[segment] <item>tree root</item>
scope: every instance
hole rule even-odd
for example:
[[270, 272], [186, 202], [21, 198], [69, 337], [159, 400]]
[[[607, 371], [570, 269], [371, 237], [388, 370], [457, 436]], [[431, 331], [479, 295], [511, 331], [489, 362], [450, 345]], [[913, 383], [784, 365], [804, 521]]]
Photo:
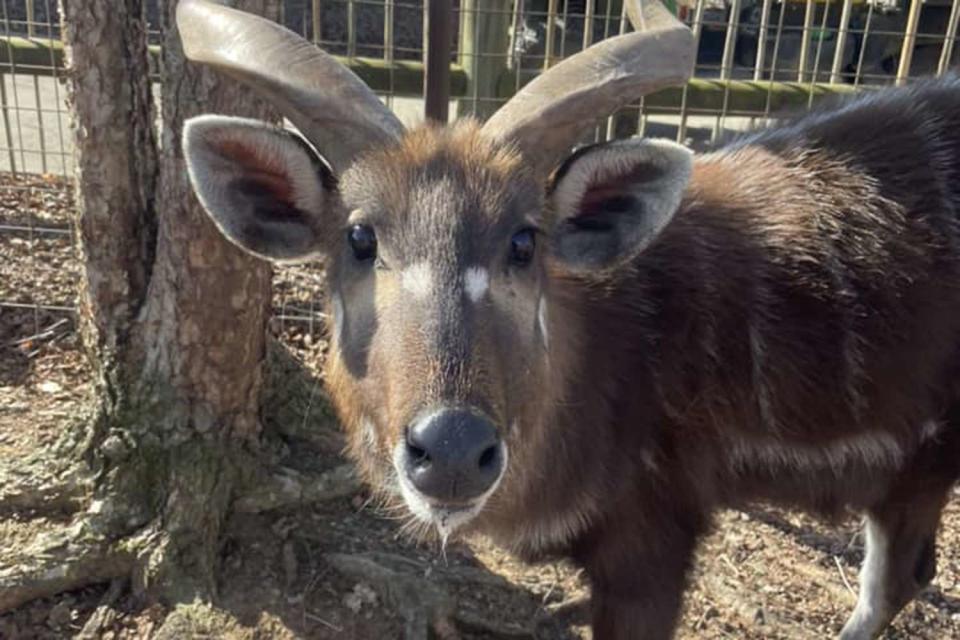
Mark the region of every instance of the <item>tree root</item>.
[[254, 486], [250, 492], [236, 499], [232, 506], [235, 513], [258, 513], [275, 509], [327, 501], [352, 495], [360, 489], [361, 485], [351, 464], [343, 464], [319, 475], [309, 476], [288, 468], [281, 468], [273, 472], [264, 480]]
[[117, 612], [114, 605], [127, 587], [127, 580], [119, 578], [112, 581], [107, 591], [101, 599], [97, 607], [88, 619], [77, 636], [77, 640], [95, 640], [102, 637], [104, 631], [110, 629], [117, 617]]
[[44, 514], [56, 513], [71, 514], [81, 508], [91, 486], [90, 478], [79, 465], [61, 465], [31, 461], [22, 466], [0, 466], [0, 512], [23, 511]]
[[120, 544], [89, 533], [83, 523], [40, 536], [33, 544], [21, 550], [0, 569], [0, 614], [36, 599], [129, 575], [134, 565], [136, 544], [128, 541]]
[[[358, 554], [327, 554], [325, 558], [339, 573], [371, 586], [385, 604], [401, 614], [405, 618], [404, 640], [425, 640], [432, 637], [447, 638], [475, 635], [498, 640], [529, 640], [546, 635], [554, 637], [562, 633], [562, 626], [549, 611], [539, 615], [533, 615], [524, 623], [514, 624], [493, 620], [478, 614], [458, 600], [458, 594], [465, 592], [485, 592], [489, 597], [498, 590], [501, 597], [516, 598], [516, 588], [503, 578], [474, 567], [464, 566], [432, 566], [418, 560], [383, 552], [370, 552]], [[545, 628], [550, 633], [541, 633]]]
[[[122, 509], [123, 504], [93, 500], [85, 513], [78, 514], [74, 524], [40, 536], [30, 545], [0, 559], [0, 614], [34, 600], [97, 583], [133, 579], [135, 589], [158, 588], [176, 601], [187, 599], [185, 592], [206, 593], [202, 584], [192, 584], [178, 573], [168, 577], [161, 568], [170, 560], [195, 565], [196, 559], [186, 557], [199, 551], [197, 541], [177, 534], [190, 528], [166, 513], [164, 529], [146, 522], [137, 510]], [[79, 465], [55, 467], [34, 462], [20, 467], [0, 468], [0, 510], [75, 513], [89, 494], [91, 481]], [[258, 483], [248, 492], [235, 499], [232, 507], [235, 512], [254, 513], [324, 501], [351, 495], [360, 489], [360, 485], [351, 465], [344, 464], [319, 475], [306, 475], [285, 467], [265, 474], [268, 479]], [[188, 477], [183, 487], [201, 486]], [[218, 474], [210, 473], [205, 476], [216, 479]], [[207, 496], [216, 490], [208, 487]]]

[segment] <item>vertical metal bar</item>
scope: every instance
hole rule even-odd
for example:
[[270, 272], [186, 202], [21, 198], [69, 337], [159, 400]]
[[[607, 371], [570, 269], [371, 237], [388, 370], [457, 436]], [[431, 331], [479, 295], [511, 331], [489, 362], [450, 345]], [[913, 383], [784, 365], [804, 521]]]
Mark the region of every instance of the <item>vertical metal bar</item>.
[[394, 8], [395, 4], [394, 0], [385, 0], [384, 5], [384, 59], [388, 62], [393, 62], [394, 58], [394, 47], [395, 43], [394, 30]]
[[452, 0], [427, 0], [426, 22], [425, 27], [426, 34], [425, 95], [425, 115], [427, 119], [446, 124], [448, 118], [449, 94], [449, 81], [452, 27]]
[[[862, 71], [863, 63], [867, 49], [867, 41], [869, 37], [875, 3], [871, 1], [868, 5], [868, 10], [864, 27], [860, 51], [855, 72], [854, 82], [854, 86], [858, 87], [862, 79]], [[960, 0], [955, 1], [960, 2]]]
[[[510, 41], [507, 47], [507, 69], [513, 69], [514, 65], [514, 58], [519, 50], [520, 42], [518, 39], [523, 26], [523, 11], [522, 6], [523, 0], [514, 0], [513, 4], [513, 8], [510, 14]], [[463, 39], [462, 33], [459, 39]]]
[[585, 5], [582, 48], [585, 49], [589, 47], [593, 41], [593, 31], [595, 8], [595, 0], [586, 0]]
[[896, 85], [900, 86], [906, 83], [909, 75], [916, 38], [919, 19], [922, 6], [922, 0], [911, 0], [911, 1], [899, 64], [896, 79]]
[[[726, 81], [731, 80], [736, 44], [736, 38], [739, 27], [740, 0], [731, 0], [724, 49], [722, 57], [720, 79]], [[721, 110], [716, 119], [711, 138], [712, 142], [717, 140], [724, 125], [729, 105], [729, 84], [725, 82]]]
[[772, 108], [772, 94], [777, 75], [777, 65], [779, 58], [779, 52], [782, 39], [786, 11], [786, 7], [781, 4], [781, 9], [779, 13], [770, 70], [770, 78], [767, 84], [767, 90], [765, 103], [763, 112], [764, 124], [766, 124], [769, 120]]
[[[688, 114], [688, 102], [689, 84], [685, 82], [682, 92], [680, 111], [680, 122], [678, 127], [677, 142], [683, 144], [686, 138]], [[699, 50], [706, 0], [697, 0], [692, 30], [694, 42], [694, 52]], [[696, 68], [696, 60], [694, 60], [694, 72]]]
[[[772, 0], [764, 0], [762, 6], [760, 23], [758, 33], [758, 38], [757, 49], [754, 73], [754, 80], [758, 81], [762, 80], [765, 63], [767, 38]], [[782, 12], [785, 7], [782, 7]]]
[[10, 172], [15, 175], [17, 174], [17, 168], [13, 137], [9, 112], [9, 108], [8, 97], [6, 87], [6, 81], [8, 77], [14, 82], [14, 77], [3, 72], [0, 76], [0, 111], [2, 111], [2, 117], [10, 166]]
[[957, 37], [958, 27], [958, 23], [960, 23], [960, 0], [954, 0], [945, 35], [944, 43], [938, 67], [937, 75], [944, 75], [949, 68], [955, 41]]
[[[607, 117], [604, 140], [612, 140], [616, 134], [616, 114]], [[622, 35], [626, 33], [629, 22], [627, 18], [625, 3], [622, 3], [618, 35]], [[605, 21], [605, 38], [609, 36], [609, 28], [612, 15], [612, 8], [613, 2], [609, 0], [607, 2]], [[601, 127], [599, 126], [594, 129], [594, 141], [598, 143], [601, 133]]]
[[319, 44], [322, 39], [322, 29], [320, 9], [320, 0], [312, 0], [311, 7], [312, 7], [311, 22], [313, 37], [313, 42]]
[[509, 56], [507, 49], [509, 42], [508, 33], [512, 12], [504, 6], [502, 0], [461, 0], [461, 38], [459, 46], [459, 60], [467, 75], [468, 91], [472, 104], [466, 101], [458, 101], [458, 115], [470, 114], [482, 119], [491, 113], [499, 95], [499, 84], [506, 67], [506, 61]]
[[559, 58], [561, 60], [566, 57], [566, 38], [569, 28], [569, 22], [568, 13], [569, 1], [563, 1], [563, 19], [558, 21], [564, 26], [561, 30]]
[[[16, 123], [21, 169], [26, 171], [25, 147], [23, 139], [23, 128], [20, 116], [20, 107], [19, 96], [16, 79], [17, 74], [16, 59], [12, 54], [10, 60], [9, 75], [13, 97], [13, 106], [12, 110]], [[4, 25], [4, 32], [10, 35], [10, 24], [7, 0], [3, 0], [2, 7], [2, 21]], [[7, 104], [6, 96], [3, 96], [4, 104]], [[11, 167], [11, 171], [15, 173], [15, 168]]]
[[812, 28], [815, 11], [815, 7], [814, 0], [807, 0], [802, 31], [801, 45], [798, 66], [798, 74], [797, 81], [801, 83], [806, 82], [805, 74], [808, 63], [810, 35]]
[[26, 4], [25, 8], [26, 12], [27, 28], [27, 32], [28, 38], [33, 38], [35, 34], [35, 30], [34, 26], [35, 20], [35, 4], [34, 0], [26, 0]]
[[392, 108], [395, 91], [394, 46], [395, 46], [394, 29], [394, 0], [385, 0], [384, 5], [384, 47], [383, 58], [388, 64], [388, 72], [389, 80], [388, 93], [386, 99], [387, 106]]
[[509, 42], [508, 47], [508, 57], [506, 63], [506, 67], [511, 70], [517, 68], [516, 80], [517, 86], [519, 83], [519, 59], [514, 59], [519, 57], [520, 46], [519, 35], [524, 30], [523, 15], [523, 0], [514, 0], [511, 18], [511, 25]]
[[[59, 153], [61, 169], [63, 174], [67, 173], [66, 158], [68, 155], [64, 134], [62, 116], [63, 110], [62, 109], [63, 103], [60, 92], [60, 85], [55, 56], [51, 47], [50, 51], [49, 64], [53, 81], [54, 98], [56, 107], [55, 110], [60, 153]], [[49, 17], [53, 15], [51, 11], [50, 0], [45, 0], [46, 15]], [[48, 24], [48, 34], [51, 39], [55, 39], [55, 32], [52, 24]]]
[[741, 0], [731, 0], [724, 47], [721, 64], [721, 80], [729, 80], [732, 74], [732, 70], [736, 46], [736, 41], [739, 24], [739, 16], [741, 4]]
[[809, 83], [808, 102], [807, 106], [808, 110], [813, 107], [814, 93], [814, 89], [819, 75], [820, 63], [825, 32], [828, 21], [830, 4], [825, 2], [821, 23], [818, 32], [818, 39], [810, 82]]
[[831, 70], [830, 83], [835, 84], [840, 83], [842, 79], [841, 75], [843, 59], [843, 52], [846, 45], [849, 29], [849, 25], [852, 9], [853, 0], [844, 0], [840, 20], [838, 27], [836, 46]]
[[[6, 86], [6, 81], [8, 76], [13, 83], [16, 80], [12, 72], [14, 61], [11, 49], [10, 64], [10, 71], [9, 77], [5, 70], [0, 73], [0, 112], [2, 112], [2, 118], [4, 127], [10, 166], [10, 172], [16, 176], [17, 171], [16, 158], [10, 116], [10, 109]], [[2, 17], [3, 31], [3, 35], [8, 37], [11, 35], [9, 22], [7, 18], [7, 9], [5, 0], [2, 7], [3, 11]]]
[[488, 93], [496, 90], [496, 79], [488, 77], [487, 70], [482, 54], [484, 44], [481, 38], [483, 23], [480, 13], [482, 0], [461, 0], [461, 11], [468, 11], [464, 16], [464, 32], [468, 38], [461, 41], [459, 49], [461, 58], [466, 58], [466, 63], [461, 62], [469, 71], [470, 88], [472, 103], [470, 113], [474, 114], [481, 113], [480, 98], [481, 93]]
[[[647, 127], [649, 116], [646, 109], [645, 100], [645, 96], [641, 96], [638, 107], [637, 136], [646, 136]], [[626, 3], [623, 3], [621, 12], [620, 35], [626, 34], [626, 28], [629, 22], [626, 9]], [[672, 11], [675, 15], [679, 13], [679, 4], [667, 1], [664, 5], [669, 11]]]
[[38, 131], [42, 173], [46, 174], [48, 172], [44, 122], [43, 119], [42, 102], [40, 94], [39, 80], [39, 76], [35, 74], [32, 76], [34, 88], [34, 97], [36, 105], [36, 113], [38, 121]]
[[557, 0], [548, 0], [548, 4], [545, 29], [546, 29], [545, 40], [545, 48], [543, 66], [544, 71], [551, 66], [554, 54], [555, 42], [555, 20], [557, 12]]
[[351, 58], [356, 57], [357, 40], [356, 27], [355, 0], [347, 0], [347, 56]]

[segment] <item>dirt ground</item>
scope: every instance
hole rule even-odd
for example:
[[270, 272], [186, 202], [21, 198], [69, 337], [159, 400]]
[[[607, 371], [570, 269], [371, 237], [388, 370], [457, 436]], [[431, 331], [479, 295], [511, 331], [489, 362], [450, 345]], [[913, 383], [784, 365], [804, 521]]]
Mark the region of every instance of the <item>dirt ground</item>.
[[[449, 619], [449, 637], [513, 639], [589, 638], [589, 631], [563, 612], [588, 592], [578, 572], [567, 564], [522, 565], [481, 539], [440, 549], [415, 545], [401, 536], [389, 514], [378, 513], [361, 489], [339, 498], [266, 514], [234, 516], [224, 545], [220, 599], [215, 608], [195, 604], [171, 611], [136, 601], [120, 584], [100, 585], [33, 603], [0, 617], [0, 639], [46, 639], [78, 637], [93, 615], [98, 622], [97, 638], [366, 639], [399, 638], [414, 632], [439, 611]], [[0, 303], [0, 370], [0, 463], [50, 445], [69, 422], [82, 416], [90, 393], [89, 373], [80, 350], [74, 319], [69, 312], [7, 306], [12, 303], [73, 307], [79, 268], [69, 233], [69, 194], [57, 179], [0, 177]], [[816, 639], [834, 636], [853, 605], [862, 546], [855, 519], [832, 527], [798, 514], [759, 506], [751, 511], [720, 513], [715, 531], [701, 547], [681, 626], [679, 638]], [[960, 497], [948, 506], [940, 537], [939, 574], [930, 587], [898, 617], [885, 639], [960, 639]], [[295, 398], [273, 397], [267, 429], [286, 433], [271, 438], [272, 454], [290, 469], [343, 465], [322, 399], [322, 380], [313, 376], [306, 394]], [[293, 366], [315, 373], [324, 351], [317, 274], [302, 269], [281, 271], [276, 278], [276, 314], [271, 327]], [[20, 514], [0, 514], [0, 560], [40, 532], [63, 526], [64, 522]], [[176, 621], [159, 634], [160, 625], [169, 615]], [[295, 430], [270, 424], [299, 422]]]

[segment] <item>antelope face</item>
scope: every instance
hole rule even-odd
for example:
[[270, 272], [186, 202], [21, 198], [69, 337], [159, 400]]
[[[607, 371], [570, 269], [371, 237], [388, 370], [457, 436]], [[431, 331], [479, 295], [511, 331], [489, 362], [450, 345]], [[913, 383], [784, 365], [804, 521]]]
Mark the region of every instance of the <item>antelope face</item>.
[[544, 223], [540, 189], [523, 168], [518, 155], [485, 141], [475, 125], [467, 124], [447, 129], [422, 129], [410, 133], [398, 147], [364, 156], [342, 176], [341, 195], [346, 216], [329, 274], [334, 320], [329, 380], [347, 423], [354, 455], [383, 488], [399, 492], [414, 515], [446, 532], [478, 514], [505, 475], [518, 428], [536, 420], [537, 390], [546, 370], [548, 337], [543, 308], [546, 282], [542, 245]]
[[[474, 519], [522, 471], [550, 430], [547, 409], [563, 375], [561, 351], [569, 347], [553, 317], [555, 277], [609, 272], [626, 263], [651, 241], [676, 209], [690, 169], [690, 153], [675, 145], [637, 140], [587, 148], [561, 161], [573, 140], [596, 117], [667, 80], [688, 73], [686, 48], [665, 70], [632, 76], [624, 72], [649, 55], [651, 39], [642, 33], [623, 36], [561, 71], [562, 64], [533, 83], [482, 128], [472, 122], [407, 131], [359, 79], [330, 57], [273, 23], [201, 0], [181, 0], [177, 19], [188, 57], [222, 68], [275, 102], [310, 141], [254, 120], [205, 115], [187, 121], [182, 142], [192, 183], [203, 206], [226, 237], [247, 251], [277, 262], [326, 259], [332, 337], [327, 382], [349, 435], [349, 450], [368, 479], [387, 494], [399, 495], [418, 521], [446, 534]], [[687, 47], [690, 35], [657, 5], [643, 19], [658, 29], [657, 43]], [[600, 102], [590, 106], [576, 86], [590, 82]], [[599, 76], [618, 84], [614, 93], [596, 80]], [[549, 111], [531, 116], [529, 105]], [[253, 60], [246, 51], [264, 52]]]
[[279, 262], [325, 256], [331, 337], [327, 381], [349, 436], [350, 452], [370, 481], [386, 493], [400, 495], [419, 522], [435, 526], [443, 536], [477, 516], [503, 480], [534, 455], [533, 449], [550, 435], [547, 407], [560, 385], [570, 341], [568, 328], [551, 322], [558, 276], [605, 274], [636, 255], [674, 214], [689, 170], [689, 152], [671, 143], [639, 140], [598, 145], [573, 154], [544, 186], [525, 169], [519, 153], [487, 139], [471, 121], [446, 128], [421, 128], [406, 135], [400, 144], [363, 155], [337, 181], [307, 146], [285, 131], [234, 118], [202, 117], [189, 122], [184, 144], [196, 190], [209, 213], [228, 238], [247, 250]]

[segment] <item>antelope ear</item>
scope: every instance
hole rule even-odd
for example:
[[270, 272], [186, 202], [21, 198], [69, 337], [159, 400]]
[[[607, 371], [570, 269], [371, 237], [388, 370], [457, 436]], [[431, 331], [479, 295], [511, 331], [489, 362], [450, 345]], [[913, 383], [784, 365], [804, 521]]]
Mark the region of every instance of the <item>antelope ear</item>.
[[184, 127], [183, 146], [190, 181], [203, 207], [227, 239], [248, 252], [276, 262], [298, 262], [317, 257], [321, 252], [325, 228], [330, 228], [339, 205], [335, 191], [335, 180], [330, 171], [304, 140], [292, 133], [259, 121], [234, 117], [204, 115], [187, 120]]
[[585, 147], [572, 154], [554, 174], [549, 196], [554, 214], [553, 255], [560, 264], [572, 271], [583, 272], [613, 269], [630, 261], [652, 242], [677, 212], [692, 169], [692, 151], [671, 141], [634, 138]]

